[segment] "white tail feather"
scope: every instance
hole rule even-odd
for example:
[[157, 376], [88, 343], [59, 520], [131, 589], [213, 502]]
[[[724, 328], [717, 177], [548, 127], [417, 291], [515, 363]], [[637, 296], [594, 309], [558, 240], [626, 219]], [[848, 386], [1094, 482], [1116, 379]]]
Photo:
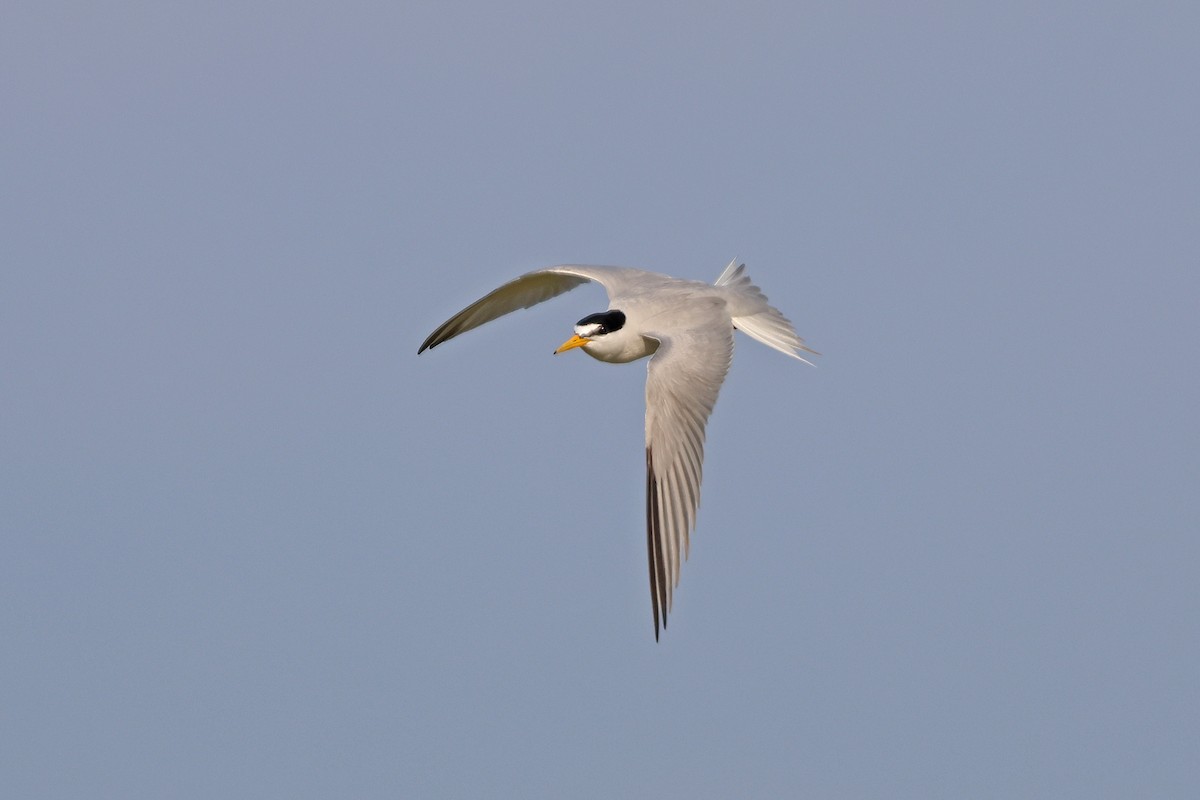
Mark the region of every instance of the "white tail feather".
[[789, 320], [767, 303], [767, 299], [760, 289], [753, 284], [743, 265], [734, 258], [713, 284], [731, 289], [730, 309], [733, 313], [733, 326], [756, 340], [787, 355], [814, 366], [812, 362], [799, 354], [803, 352], [820, 355], [815, 351], [805, 346], [802, 338], [798, 336]]
[[719, 286], [729, 285], [738, 286], [745, 284], [750, 284], [749, 276], [745, 273], [745, 263], [739, 264], [738, 259], [734, 258], [727, 266], [713, 284]]

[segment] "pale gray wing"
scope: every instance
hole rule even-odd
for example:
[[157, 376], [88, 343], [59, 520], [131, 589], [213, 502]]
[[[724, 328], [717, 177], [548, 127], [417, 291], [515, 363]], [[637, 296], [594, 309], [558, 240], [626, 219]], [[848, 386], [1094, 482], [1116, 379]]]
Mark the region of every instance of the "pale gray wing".
[[646, 387], [647, 539], [650, 581], [656, 640], [660, 622], [665, 630], [674, 587], [678, 586], [681, 550], [685, 559], [699, 503], [706, 424], [732, 360], [733, 326], [728, 316], [719, 312], [719, 304], [703, 309], [689, 307], [688, 327], [661, 334], [651, 331], [645, 335], [661, 342], [649, 364]]
[[604, 286], [610, 297], [623, 290], [636, 286], [643, 276], [653, 276], [643, 271], [614, 267], [575, 265], [562, 265], [528, 273], [500, 287], [456, 314], [431, 333], [419, 348], [417, 354], [511, 312], [532, 306], [562, 294], [584, 283], [594, 281]]

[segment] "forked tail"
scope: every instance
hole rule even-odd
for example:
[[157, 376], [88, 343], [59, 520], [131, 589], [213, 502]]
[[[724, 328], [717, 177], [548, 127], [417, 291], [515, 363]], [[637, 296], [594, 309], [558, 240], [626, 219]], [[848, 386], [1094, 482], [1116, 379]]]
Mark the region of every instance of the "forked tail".
[[730, 289], [729, 306], [733, 316], [734, 327], [761, 343], [811, 365], [811, 361], [803, 357], [800, 352], [820, 355], [815, 351], [805, 346], [802, 338], [797, 335], [790, 321], [768, 303], [764, 294], [751, 280], [744, 265], [733, 259], [717, 279], [714, 285]]

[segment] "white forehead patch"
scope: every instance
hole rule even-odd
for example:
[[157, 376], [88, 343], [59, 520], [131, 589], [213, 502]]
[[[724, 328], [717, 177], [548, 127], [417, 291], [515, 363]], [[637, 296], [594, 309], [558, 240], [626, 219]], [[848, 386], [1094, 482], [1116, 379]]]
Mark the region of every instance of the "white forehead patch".
[[598, 323], [591, 323], [584, 325], [576, 325], [574, 328], [575, 333], [582, 338], [589, 338], [595, 335], [602, 330], [602, 326]]

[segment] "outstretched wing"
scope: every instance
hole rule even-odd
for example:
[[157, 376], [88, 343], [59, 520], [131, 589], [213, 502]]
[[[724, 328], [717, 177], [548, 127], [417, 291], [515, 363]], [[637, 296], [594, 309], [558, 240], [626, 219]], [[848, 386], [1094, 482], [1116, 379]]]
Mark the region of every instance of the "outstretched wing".
[[562, 294], [584, 283], [593, 281], [602, 284], [610, 296], [645, 273], [638, 270], [599, 266], [564, 265], [531, 272], [505, 284], [456, 314], [431, 333], [419, 348], [418, 354], [463, 333], [514, 311], [532, 306]]
[[689, 309], [688, 327], [669, 326], [670, 334], [646, 333], [661, 343], [649, 363], [646, 387], [647, 537], [650, 585], [657, 641], [660, 623], [665, 630], [674, 587], [678, 585], [681, 550], [685, 560], [699, 503], [706, 424], [732, 359], [733, 325], [717, 304], [710, 307]]

